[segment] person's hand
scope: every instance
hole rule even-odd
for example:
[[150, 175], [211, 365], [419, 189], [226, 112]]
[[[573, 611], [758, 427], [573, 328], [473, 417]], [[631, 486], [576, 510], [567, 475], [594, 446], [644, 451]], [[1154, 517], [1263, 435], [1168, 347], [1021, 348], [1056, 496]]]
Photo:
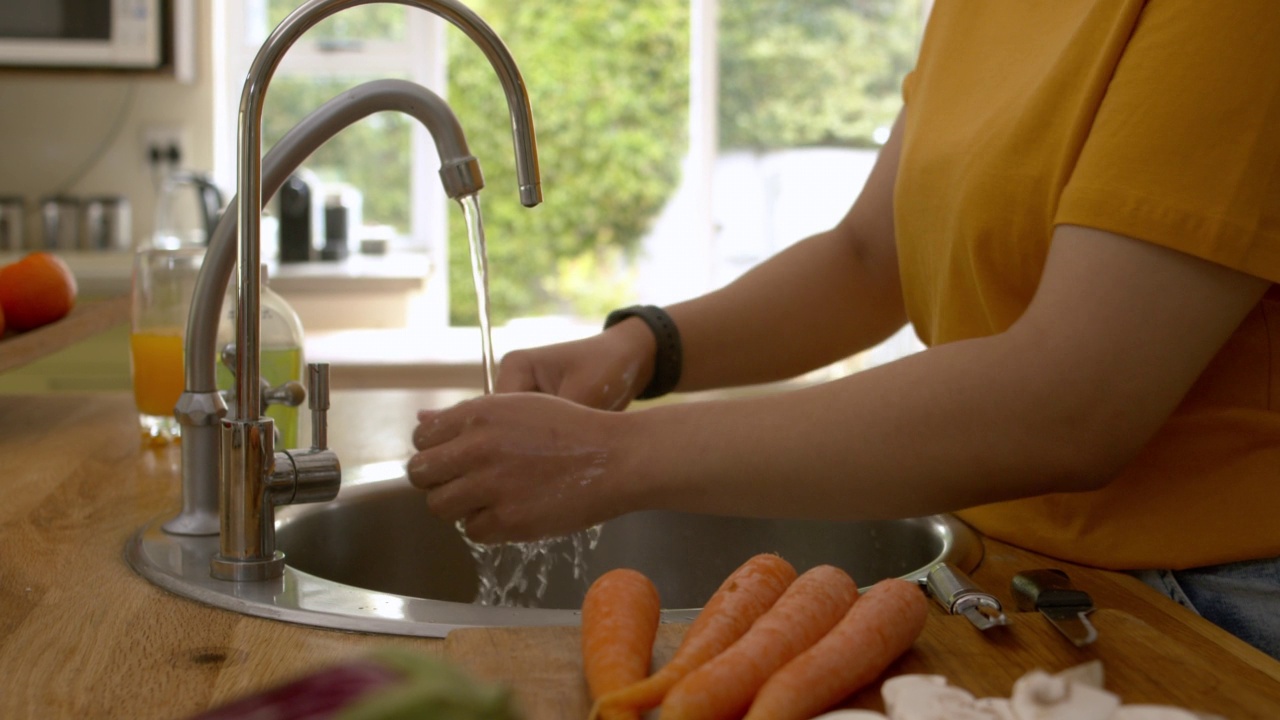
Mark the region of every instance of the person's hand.
[[463, 521], [467, 536], [481, 543], [525, 541], [566, 534], [622, 514], [618, 478], [623, 462], [619, 445], [627, 414], [603, 412], [543, 394], [514, 393], [479, 397], [440, 411], [420, 410], [413, 438], [417, 451], [408, 462], [408, 476], [413, 485], [426, 490], [429, 511], [448, 522]]
[[649, 328], [640, 319], [630, 318], [601, 333], [586, 339], [507, 353], [501, 362], [495, 386], [496, 393], [537, 392], [553, 395], [588, 407], [606, 410], [622, 410], [643, 390], [652, 376], [655, 340]]

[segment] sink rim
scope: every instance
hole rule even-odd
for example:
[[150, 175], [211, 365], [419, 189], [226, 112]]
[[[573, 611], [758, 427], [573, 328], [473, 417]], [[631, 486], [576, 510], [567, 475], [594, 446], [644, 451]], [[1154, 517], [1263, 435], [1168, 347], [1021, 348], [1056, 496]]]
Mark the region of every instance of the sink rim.
[[[247, 615], [336, 630], [440, 638], [459, 627], [579, 625], [581, 610], [565, 609], [484, 606], [394, 594], [357, 587], [309, 574], [286, 564], [283, 577], [265, 582], [232, 582], [212, 578], [208, 561], [218, 549], [218, 536], [182, 536], [165, 533], [161, 527], [167, 516], [154, 519], [135, 533], [125, 546], [125, 560], [137, 574], [171, 593], [209, 605]], [[942, 557], [966, 572], [973, 572], [983, 557], [983, 545], [977, 532], [952, 515], [932, 515], [913, 519], [930, 523], [943, 539]], [[343, 490], [403, 479], [403, 463], [389, 461], [344, 470]], [[662, 622], [689, 622], [697, 615], [699, 608], [662, 610]], [[900, 577], [921, 584], [931, 563]], [[283, 507], [278, 524], [289, 520]]]

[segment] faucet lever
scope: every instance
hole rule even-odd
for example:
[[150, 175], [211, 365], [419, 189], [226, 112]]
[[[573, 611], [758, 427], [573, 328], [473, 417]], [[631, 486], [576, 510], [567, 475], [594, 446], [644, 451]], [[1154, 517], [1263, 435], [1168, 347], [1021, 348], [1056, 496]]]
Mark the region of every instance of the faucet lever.
[[[293, 407], [299, 407], [306, 398], [306, 391], [300, 382], [290, 380], [274, 387], [264, 378], [259, 379], [261, 400], [260, 415], [265, 415], [270, 405]], [[221, 363], [228, 369], [233, 379], [236, 377], [236, 347], [234, 342], [224, 344], [219, 354]], [[235, 415], [235, 391], [221, 391], [228, 406], [229, 414]]]
[[262, 384], [263, 411], [265, 415], [267, 405], [272, 405], [292, 407], [297, 407], [301, 405], [306, 395], [306, 391], [300, 383], [291, 380], [272, 388], [269, 383], [264, 380]]
[[308, 363], [308, 383], [310, 390], [308, 394], [308, 405], [312, 415], [312, 451], [327, 450], [327, 411], [329, 407], [329, 363]]
[[335, 452], [327, 448], [327, 411], [329, 407], [329, 363], [308, 363], [308, 406], [311, 411], [312, 425], [312, 441], [310, 449], [287, 450], [277, 455], [279, 465], [288, 462], [288, 470], [277, 474], [275, 486], [280, 491], [276, 498], [276, 504], [287, 504], [330, 501], [336, 497], [341, 485], [341, 465]]

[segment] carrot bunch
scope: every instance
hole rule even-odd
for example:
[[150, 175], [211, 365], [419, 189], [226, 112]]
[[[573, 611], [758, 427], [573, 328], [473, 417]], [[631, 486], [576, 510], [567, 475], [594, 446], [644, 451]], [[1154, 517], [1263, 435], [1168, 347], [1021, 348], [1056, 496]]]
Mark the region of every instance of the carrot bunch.
[[[584, 669], [594, 702], [590, 720], [630, 720], [660, 704], [662, 720], [806, 720], [871, 682], [915, 642], [923, 628], [929, 605], [917, 585], [896, 578], [880, 582], [860, 598], [856, 585], [846, 573], [832, 566], [818, 566], [799, 576], [791, 565], [776, 555], [762, 554], [750, 559], [728, 577], [700, 612], [668, 664], [646, 678], [658, 616], [657, 591], [631, 577], [635, 571], [612, 571], [593, 584], [583, 605]], [[626, 587], [648, 587], [643, 590], [603, 592], [611, 586], [622, 587], [615, 579], [605, 582], [613, 573], [627, 573]], [[620, 617], [616, 631], [597, 620], [606, 606]], [[602, 667], [628, 667], [627, 672], [611, 673], [612, 681], [601, 681]], [[643, 596], [641, 604], [626, 598]]]
[[[637, 713], [657, 707], [672, 687], [692, 671], [721, 653], [748, 630], [754, 621], [769, 609], [796, 578], [796, 572], [790, 564], [776, 555], [761, 554], [748, 560], [726, 579], [708, 601], [692, 624], [670, 661], [656, 673], [641, 681], [611, 692], [591, 695], [596, 701], [590, 718], [610, 718], [612, 713], [628, 708]], [[600, 657], [584, 656], [584, 669], [610, 662]], [[619, 644], [609, 648], [610, 653], [634, 654], [640, 650], [635, 647], [628, 649]], [[590, 588], [583, 607], [592, 602]], [[651, 650], [644, 655], [646, 664]]]

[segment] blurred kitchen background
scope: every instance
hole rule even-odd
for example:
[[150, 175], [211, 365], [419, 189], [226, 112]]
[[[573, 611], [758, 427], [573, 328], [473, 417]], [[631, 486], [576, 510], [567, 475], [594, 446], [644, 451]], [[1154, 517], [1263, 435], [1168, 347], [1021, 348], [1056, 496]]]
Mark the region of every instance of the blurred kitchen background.
[[[930, 0], [562, 0], [556, 3], [474, 0], [468, 3], [502, 35], [521, 67], [533, 101], [546, 202], [530, 212], [517, 204], [505, 102], [487, 60], [452, 27], [427, 13], [388, 3], [354, 8], [325, 21], [290, 51], [266, 94], [265, 149], [317, 105], [362, 80], [396, 76], [421, 83], [448, 99], [486, 176], [481, 200], [488, 240], [496, 345], [499, 351], [590, 334], [610, 309], [638, 302], [665, 304], [720, 286], [797, 239], [835, 224], [857, 195], [900, 104], [900, 84], [913, 63]], [[54, 249], [73, 266], [85, 301], [128, 293], [131, 250], [164, 234], [201, 243], [211, 214], [234, 194], [236, 114], [244, 75], [264, 37], [300, 0], [0, 0], [0, 262], [35, 248]], [[443, 196], [431, 139], [404, 116], [386, 113], [350, 127], [314, 155], [272, 206], [263, 227], [271, 286], [293, 304], [307, 330], [307, 359], [333, 361], [335, 387], [480, 386], [476, 305], [461, 211]], [[75, 391], [129, 388], [126, 327], [0, 377], [0, 392]], [[885, 345], [822, 372], [827, 376], [853, 371], [919, 348], [906, 330]], [[88, 53], [99, 30], [128, 17], [146, 19]], [[61, 231], [45, 218], [62, 218]]]

